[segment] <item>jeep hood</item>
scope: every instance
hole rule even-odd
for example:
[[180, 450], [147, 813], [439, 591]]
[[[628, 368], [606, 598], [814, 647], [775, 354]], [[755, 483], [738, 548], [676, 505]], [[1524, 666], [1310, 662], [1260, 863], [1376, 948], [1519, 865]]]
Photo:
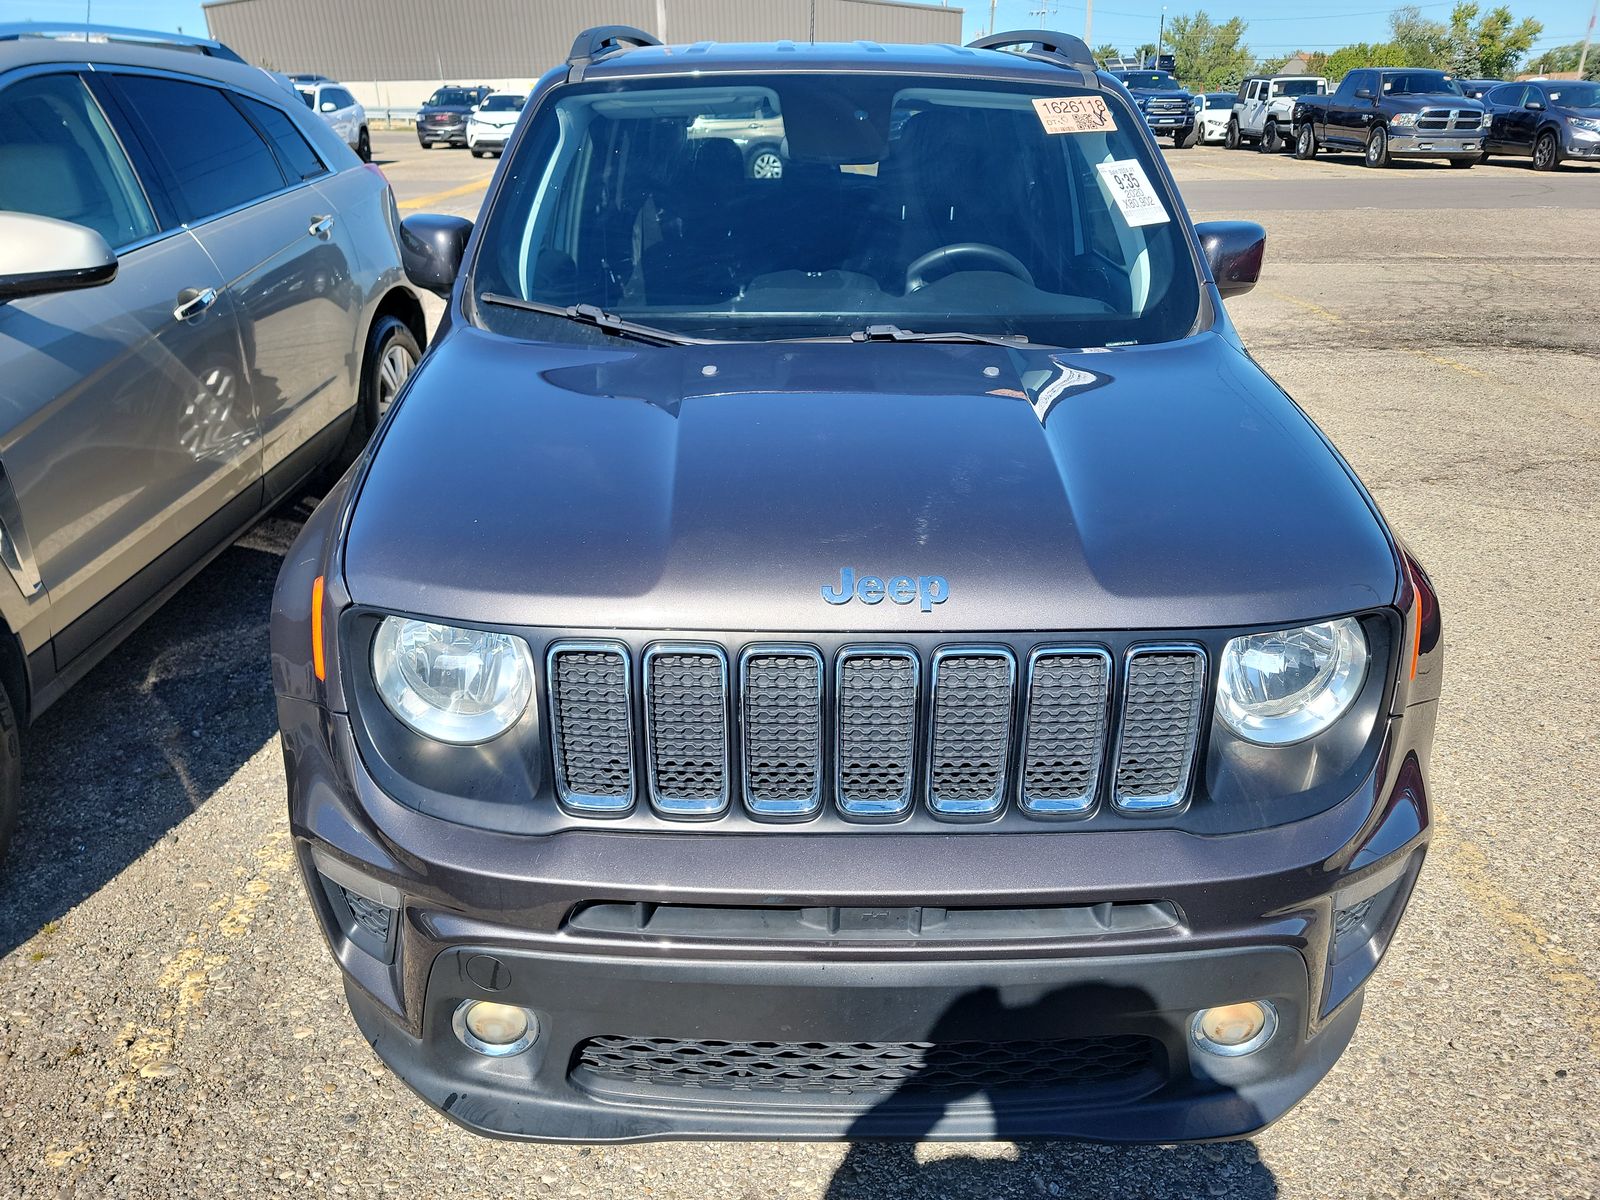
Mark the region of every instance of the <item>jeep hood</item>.
[[[520, 343], [459, 324], [430, 350], [384, 430], [345, 536], [345, 580], [356, 603], [468, 623], [708, 631], [1084, 630], [1292, 623], [1392, 602], [1397, 582], [1393, 548], [1365, 495], [1307, 419], [1243, 353], [1214, 333], [1159, 347], [1082, 354], [943, 344], [805, 344], [575, 349]], [[826, 603], [822, 587], [839, 585], [842, 569], [882, 579], [942, 576], [949, 597], [925, 614], [918, 603]]]

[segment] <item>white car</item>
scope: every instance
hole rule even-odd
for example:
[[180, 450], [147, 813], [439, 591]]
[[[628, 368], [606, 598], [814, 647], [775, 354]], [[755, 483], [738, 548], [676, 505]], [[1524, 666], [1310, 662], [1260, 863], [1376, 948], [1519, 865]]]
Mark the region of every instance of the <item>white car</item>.
[[1199, 142], [1203, 144], [1220, 144], [1225, 142], [1229, 122], [1233, 114], [1235, 96], [1234, 92], [1212, 92], [1202, 96], [1204, 106], [1199, 113]]
[[358, 155], [364, 163], [371, 160], [371, 145], [365, 109], [346, 88], [334, 81], [321, 76], [300, 74], [289, 76], [290, 82], [306, 105], [321, 116]]
[[504, 149], [527, 98], [519, 93], [499, 92], [488, 95], [470, 115], [467, 124], [467, 145], [476, 158], [488, 154], [499, 155]]

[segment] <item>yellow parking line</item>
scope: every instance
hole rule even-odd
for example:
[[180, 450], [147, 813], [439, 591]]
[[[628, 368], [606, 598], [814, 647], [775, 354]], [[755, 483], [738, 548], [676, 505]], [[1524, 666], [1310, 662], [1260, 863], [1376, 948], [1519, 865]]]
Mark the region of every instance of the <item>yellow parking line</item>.
[[1275, 298], [1294, 305], [1320, 316], [1331, 323], [1344, 324], [1346, 319], [1319, 305], [1267, 287], [1264, 291]]
[[485, 175], [477, 180], [466, 184], [398, 202], [397, 207], [401, 210], [409, 210], [429, 206], [439, 201], [469, 194], [486, 188], [491, 176]]

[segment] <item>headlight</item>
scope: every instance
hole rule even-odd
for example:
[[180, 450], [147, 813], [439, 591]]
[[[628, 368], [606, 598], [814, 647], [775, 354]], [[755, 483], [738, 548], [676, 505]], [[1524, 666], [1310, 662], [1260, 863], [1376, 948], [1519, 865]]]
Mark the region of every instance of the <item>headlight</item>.
[[372, 653], [373, 676], [379, 694], [392, 713], [415, 732], [435, 740], [461, 746], [487, 742], [509, 730], [525, 712], [533, 691], [532, 655], [525, 641], [514, 636], [390, 616], [383, 621], [375, 635]]
[[1418, 113], [1397, 113], [1390, 120], [1390, 124], [1397, 126], [1411, 127], [1416, 125], [1418, 120]]
[[1588, 132], [1600, 132], [1600, 120], [1581, 118], [1569, 118], [1568, 122], [1570, 126], [1576, 129]]
[[1365, 634], [1356, 619], [1344, 618], [1299, 628], [1245, 636], [1229, 640], [1222, 653], [1216, 710], [1226, 726], [1244, 740], [1263, 745], [1289, 745], [1323, 732], [1348, 710], [1362, 689], [1370, 656]]

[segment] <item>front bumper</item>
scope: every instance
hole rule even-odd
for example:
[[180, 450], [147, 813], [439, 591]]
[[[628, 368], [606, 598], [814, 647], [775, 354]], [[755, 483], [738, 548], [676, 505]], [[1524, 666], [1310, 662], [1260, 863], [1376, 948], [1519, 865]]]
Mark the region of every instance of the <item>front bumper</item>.
[[1467, 137], [1453, 136], [1393, 127], [1389, 132], [1388, 151], [1391, 158], [1435, 159], [1440, 158], [1478, 158], [1485, 143], [1481, 133]]
[[469, 127], [467, 131], [468, 145], [474, 147], [487, 147], [504, 148], [512, 131], [508, 128], [480, 128]]
[[[756, 835], [571, 831], [540, 837], [487, 833], [445, 823], [395, 802], [366, 775], [345, 716], [279, 697], [296, 851], [322, 926], [342, 967], [353, 1013], [376, 1053], [428, 1102], [479, 1133], [551, 1141], [594, 1142], [671, 1138], [1054, 1137], [1163, 1142], [1245, 1136], [1281, 1116], [1327, 1073], [1354, 1032], [1364, 983], [1394, 932], [1421, 864], [1431, 824], [1422, 776], [1434, 704], [1395, 717], [1381, 764], [1358, 792], [1322, 814], [1272, 829], [1203, 838], [1172, 829], [817, 837], [778, 829]], [[773, 1054], [772, 1043], [1015, 1044], [1129, 1038], [1142, 1050], [1110, 1076], [933, 1088], [767, 1087], [695, 1074], [695, 1057], [708, 1053]], [[903, 911], [1032, 910], [1042, 906], [1139, 906], [1158, 900], [1180, 917], [1167, 927], [948, 939], [913, 936]], [[450, 1016], [466, 998], [518, 1003], [535, 1012], [542, 1035], [525, 1053], [497, 1060], [472, 1053], [453, 1035]], [[1188, 1033], [1196, 1009], [1248, 999], [1271, 1000], [1279, 1032], [1255, 1055], [1227, 1060], [1198, 1051]], [[645, 928], [592, 928], [573, 915], [596, 900], [622, 911], [670, 904], [772, 916], [765, 931], [717, 923], [660, 937]], [[667, 1056], [684, 1077], [594, 1070], [584, 1048], [606, 1037], [699, 1043]], [[387, 947], [356, 944], [330, 899], [332, 883], [393, 906], [395, 931]], [[1373, 896], [1367, 942], [1335, 952], [1335, 914]], [[851, 915], [798, 938], [777, 916], [809, 905]]]
[[465, 122], [436, 124], [419, 121], [416, 126], [417, 135], [420, 140], [465, 145], [467, 140], [467, 128]]

